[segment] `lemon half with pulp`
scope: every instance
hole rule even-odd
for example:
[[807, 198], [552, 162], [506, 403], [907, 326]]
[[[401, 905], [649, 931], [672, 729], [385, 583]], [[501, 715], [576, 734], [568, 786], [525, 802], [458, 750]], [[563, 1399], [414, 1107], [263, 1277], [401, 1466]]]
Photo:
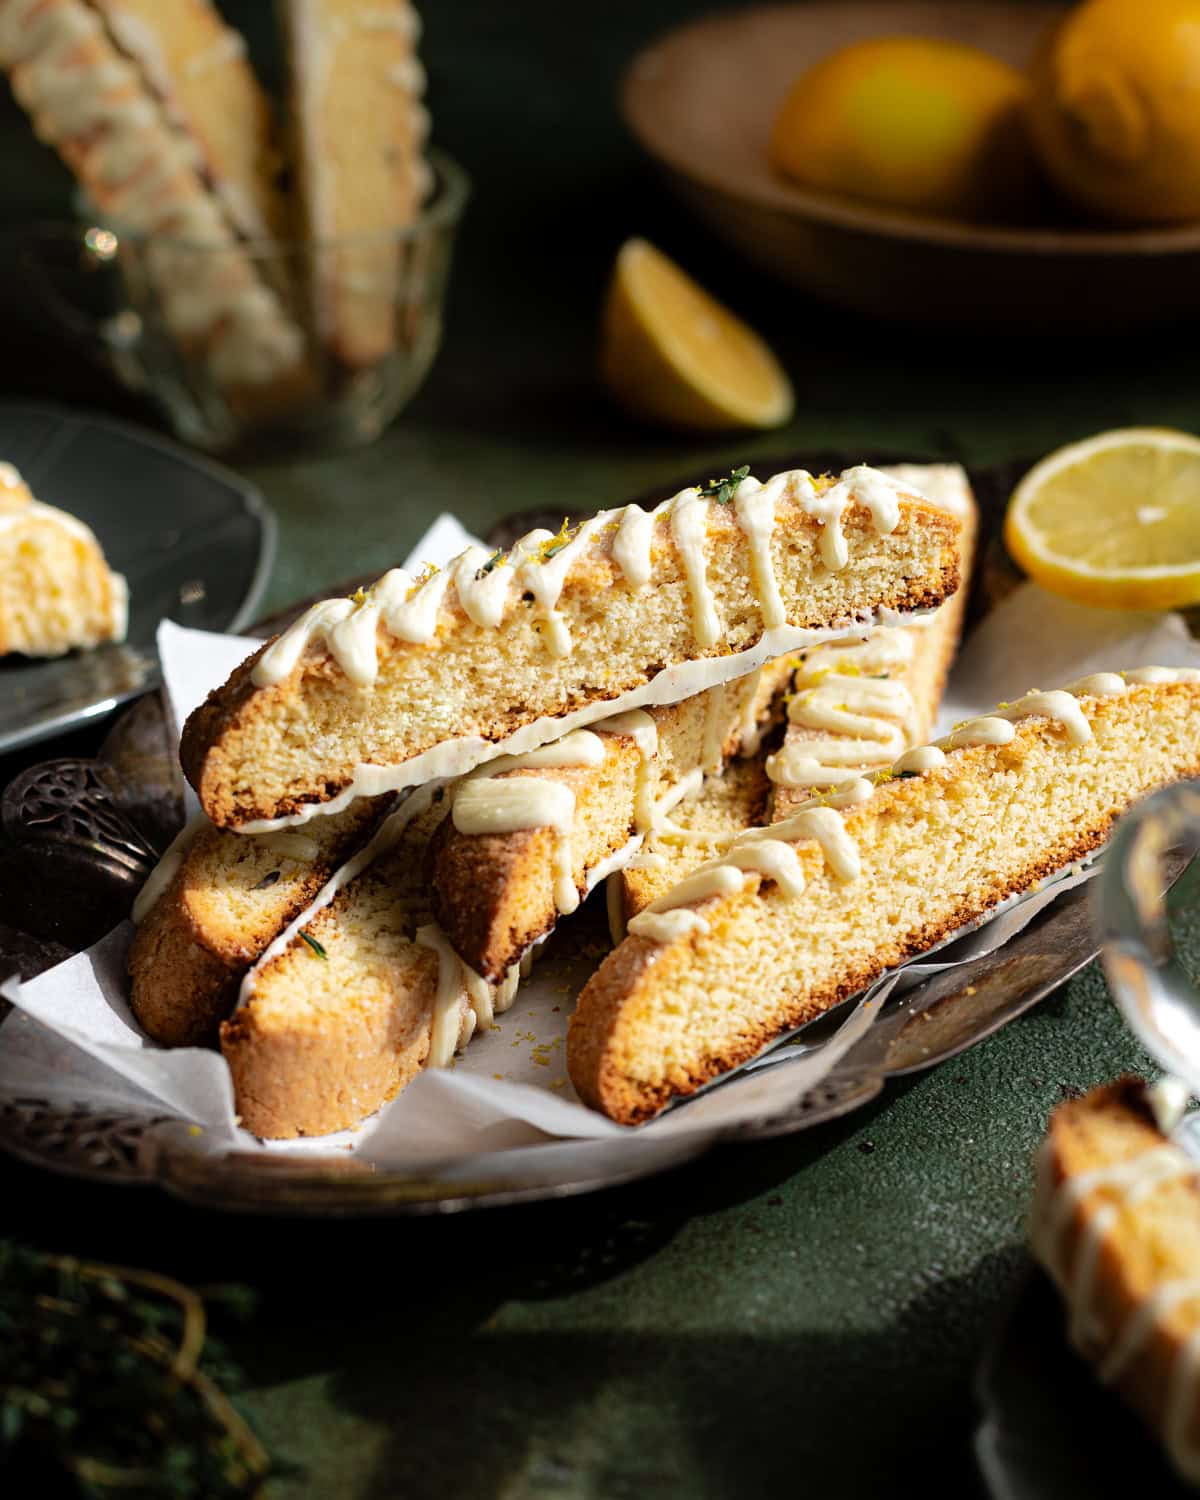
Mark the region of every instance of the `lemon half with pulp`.
[[647, 241], [636, 238], [628, 240], [619, 251], [605, 310], [601, 359], [602, 374], [610, 390], [634, 415], [671, 426], [707, 430], [774, 427], [789, 421], [794, 409], [794, 395], [787, 376], [763, 340]]
[[1006, 516], [1003, 538], [1012, 556], [1040, 585], [1079, 603], [1118, 608], [1168, 609], [1200, 604], [1200, 438], [1167, 428], [1132, 428], [1106, 432], [1056, 451], [1031, 469], [1015, 490]]

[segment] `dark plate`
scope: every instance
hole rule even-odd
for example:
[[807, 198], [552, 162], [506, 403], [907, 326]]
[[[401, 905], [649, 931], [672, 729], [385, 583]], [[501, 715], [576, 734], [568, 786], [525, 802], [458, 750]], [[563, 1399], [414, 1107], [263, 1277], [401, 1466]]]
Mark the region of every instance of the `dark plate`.
[[1073, 1351], [1067, 1338], [1063, 1303], [1046, 1276], [1033, 1269], [1007, 1312], [979, 1372], [976, 1390], [984, 1413], [975, 1438], [976, 1459], [991, 1500], [1058, 1500], [1070, 1496], [1087, 1496], [1089, 1500], [1127, 1500], [1130, 1495], [1153, 1494], [1157, 1500], [1175, 1500], [1194, 1493], [1175, 1476], [1157, 1442], [1119, 1398], [1100, 1383], [1090, 1366]]
[[48, 661], [11, 657], [0, 659], [0, 753], [58, 734], [156, 686], [160, 676], [154, 634], [161, 618], [215, 631], [235, 632], [253, 618], [274, 557], [275, 521], [256, 490], [233, 473], [136, 426], [38, 405], [0, 403], [0, 457], [19, 468], [37, 498], [77, 515], [94, 530], [112, 567], [126, 576], [131, 595], [128, 641]]

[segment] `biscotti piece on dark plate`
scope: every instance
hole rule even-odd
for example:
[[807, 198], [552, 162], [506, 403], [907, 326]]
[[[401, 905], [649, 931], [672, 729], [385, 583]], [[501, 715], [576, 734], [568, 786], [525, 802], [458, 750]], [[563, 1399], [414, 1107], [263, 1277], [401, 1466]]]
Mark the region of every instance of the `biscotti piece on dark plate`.
[[351, 799], [463, 773], [499, 753], [523, 753], [610, 713], [682, 700], [819, 639], [860, 630], [883, 614], [933, 609], [956, 590], [959, 575], [958, 520], [870, 469], [860, 468], [827, 482], [794, 470], [762, 485], [745, 478], [729, 504], [693, 488], [648, 514], [635, 506], [596, 515], [569, 537], [535, 530], [507, 554], [473, 547], [442, 570], [415, 580], [397, 568], [361, 598], [325, 601], [235, 672], [186, 723], [182, 748], [183, 769], [217, 825], [265, 827], [344, 805]]
[[769, 1042], [863, 989], [885, 971], [991, 913], [1003, 901], [1098, 849], [1119, 813], [1154, 788], [1200, 771], [1200, 672], [1153, 668], [1126, 674], [1099, 674], [1062, 691], [1033, 694], [961, 726], [938, 745], [910, 750], [889, 773], [845, 785], [779, 824], [750, 832], [630, 921], [628, 937], [602, 964], [579, 998], [568, 1036], [568, 1070], [580, 1097], [621, 1123], [637, 1123], [753, 1056]]

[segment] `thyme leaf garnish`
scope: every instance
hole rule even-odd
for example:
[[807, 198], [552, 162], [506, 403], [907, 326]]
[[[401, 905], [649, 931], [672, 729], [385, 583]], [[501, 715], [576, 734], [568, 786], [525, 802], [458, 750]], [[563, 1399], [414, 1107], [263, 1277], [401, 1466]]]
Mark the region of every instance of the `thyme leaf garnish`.
[[749, 475], [749, 464], [733, 470], [723, 478], [710, 480], [707, 484], [699, 488], [700, 496], [716, 500], [720, 504], [727, 504], [733, 499], [739, 486]]
[[498, 548], [487, 561], [476, 570], [475, 579], [480, 580], [492, 571], [503, 558], [505, 554], [503, 548]]
[[267, 889], [274, 885], [281, 877], [281, 872], [278, 868], [269, 872], [258, 883], [252, 887], [252, 891], [259, 891]]
[[328, 956], [326, 951], [320, 942], [309, 934], [307, 931], [302, 929], [299, 933], [300, 937], [308, 946], [314, 955], [323, 960], [327, 960]]

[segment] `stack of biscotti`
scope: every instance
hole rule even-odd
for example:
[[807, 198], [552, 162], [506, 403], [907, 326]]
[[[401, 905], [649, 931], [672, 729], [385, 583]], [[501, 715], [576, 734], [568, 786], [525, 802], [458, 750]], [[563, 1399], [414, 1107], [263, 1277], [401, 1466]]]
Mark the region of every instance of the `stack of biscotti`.
[[889, 770], [858, 778], [812, 799], [785, 821], [747, 831], [628, 921], [628, 935], [601, 965], [579, 998], [568, 1037], [568, 1070], [580, 1097], [622, 1123], [639, 1123], [751, 1057], [773, 1040], [859, 992], [886, 970], [992, 913], [999, 904], [1088, 856], [1104, 841], [1116, 817], [1135, 800], [1162, 785], [1200, 772], [1200, 670], [1150, 668], [1122, 674], [1096, 674], [1059, 691], [1035, 692], [960, 726], [937, 744], [909, 749]]
[[[457, 1043], [504, 1005], [534, 946], [677, 805], [757, 739], [776, 711], [789, 656], [818, 642], [938, 606], [959, 583], [959, 521], [888, 477], [861, 467], [833, 480], [793, 473], [686, 491], [648, 513], [635, 505], [595, 516], [572, 533], [530, 532], [506, 554], [473, 547], [443, 569], [414, 578], [395, 568], [363, 595], [319, 604], [241, 667], [188, 721], [181, 746], [185, 770], [213, 827], [207, 842], [187, 850], [172, 883], [180, 891], [209, 881], [217, 899], [242, 846], [284, 830], [306, 834], [349, 814], [366, 797], [397, 796], [392, 813], [333, 874], [301, 911], [271, 916], [281, 930], [262, 948], [265, 925], [254, 920], [255, 960], [228, 1014], [231, 962], [216, 963], [204, 1025], [225, 1008], [220, 1033], [245, 1123], [264, 1134], [314, 1133], [356, 1123], [424, 1066], [449, 1060]], [[135, 1010], [150, 1015], [148, 968], [135, 969]], [[173, 933], [183, 926], [175, 899], [162, 922]], [[231, 952], [208, 931], [201, 947]]]
[[[251, 69], [242, 36], [226, 24], [212, 0], [0, 0], [0, 63], [40, 139], [57, 149], [105, 223], [147, 241], [144, 258], [130, 272], [151, 276], [166, 329], [189, 359], [201, 361], [237, 412], [261, 413], [301, 403], [312, 395], [316, 375], [311, 345], [356, 368], [384, 356], [395, 343], [399, 276], [405, 271], [404, 232], [417, 219], [430, 182], [424, 151], [423, 75], [414, 49], [419, 25], [409, 0], [287, 0], [282, 8], [289, 38], [291, 132], [278, 132], [273, 108]], [[288, 141], [294, 143], [294, 201], [281, 188]], [[314, 238], [326, 245], [297, 253], [296, 244]]]
[[1195, 1160], [1170, 1140], [1169, 1090], [1128, 1075], [1064, 1103], [1054, 1111], [1039, 1157], [1030, 1231], [1033, 1250], [1062, 1293], [1068, 1311], [1071, 1340], [1157, 1436], [1180, 1476], [1193, 1486], [1200, 1481], [1200, 1385], [1197, 1380], [1200, 1345], [1200, 1178]]
[[634, 858], [610, 878], [609, 907], [613, 936], [623, 935], [625, 922], [720, 851], [748, 828], [787, 819], [814, 793], [889, 766], [902, 751], [929, 737], [961, 630], [979, 520], [966, 472], [957, 464], [899, 465], [884, 472], [917, 490], [959, 519], [963, 586], [920, 626], [878, 627], [866, 637], [818, 645], [776, 664], [787, 687], [780, 708], [786, 727], [778, 749], [756, 737], [746, 742], [752, 755], [720, 778], [708, 777], [698, 794], [661, 822]]

